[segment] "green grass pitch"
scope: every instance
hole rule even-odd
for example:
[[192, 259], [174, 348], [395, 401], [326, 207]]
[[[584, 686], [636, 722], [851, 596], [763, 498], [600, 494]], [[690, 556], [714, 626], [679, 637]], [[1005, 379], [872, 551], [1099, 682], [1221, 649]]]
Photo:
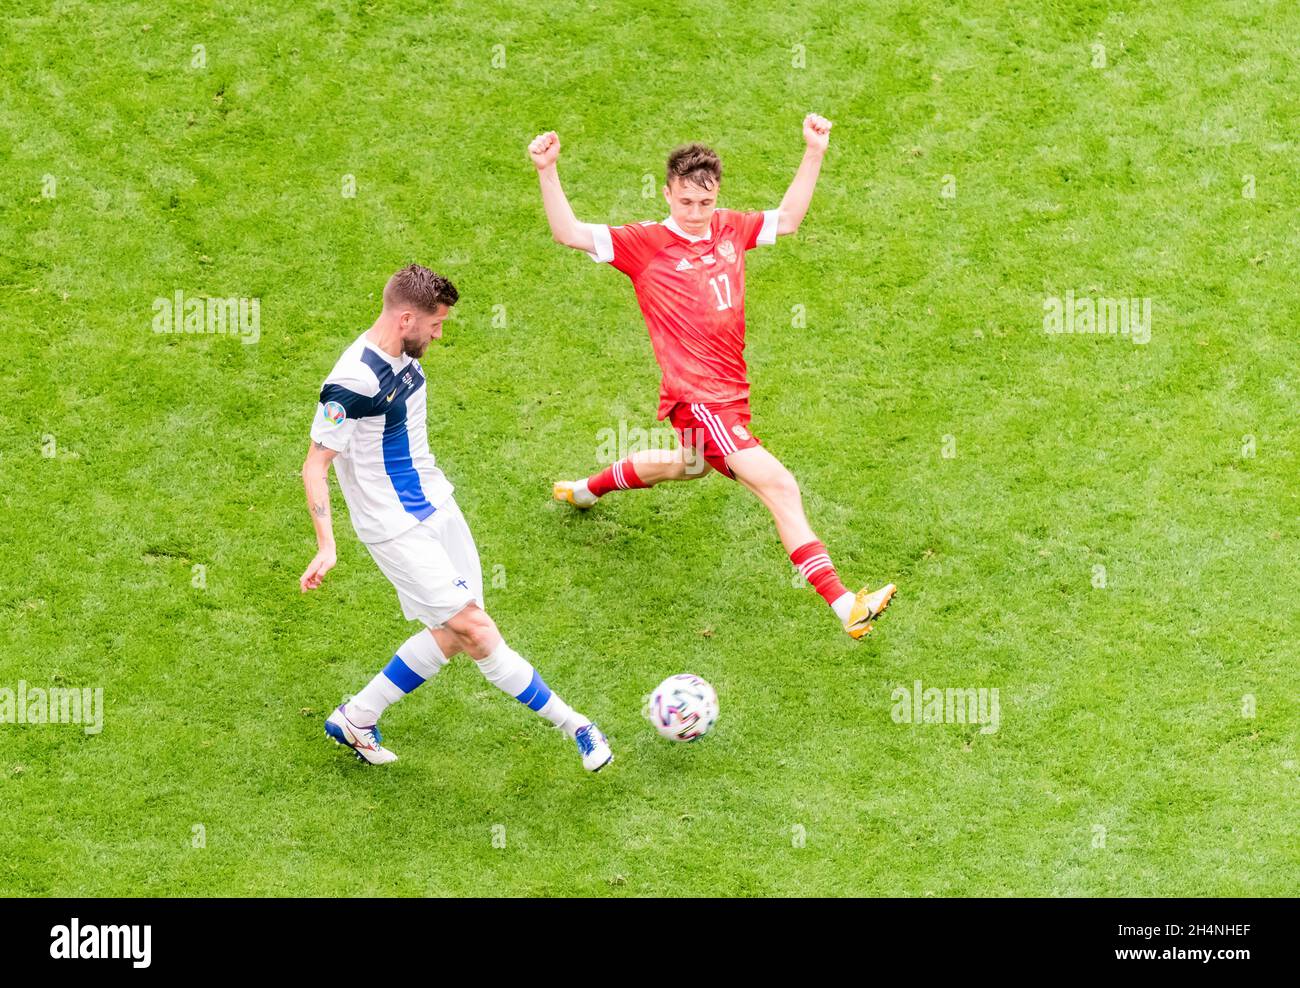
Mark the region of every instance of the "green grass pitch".
[[[2, 5], [0, 140], [0, 686], [103, 688], [104, 727], [0, 724], [0, 895], [1274, 895], [1294, 892], [1300, 763], [1296, 255], [1299, 8], [1277, 2], [806, 3], [694, 6], [638, 3], [264, 4], [202, 12], [183, 3]], [[604, 223], [662, 217], [662, 159], [675, 143], [704, 139], [723, 155], [725, 206], [772, 208], [794, 173], [806, 111], [836, 122], [822, 179], [801, 232], [749, 257], [748, 321], [756, 433], [800, 478], [812, 522], [851, 585], [896, 580], [901, 593], [869, 641], [852, 643], [793, 573], [761, 504], [722, 478], [610, 498], [584, 517], [550, 503], [549, 482], [591, 470], [605, 430], [654, 426], [657, 368], [627, 279], [551, 242], [524, 144], [544, 128], [562, 135], [561, 175], [580, 219]], [[618, 755], [610, 771], [586, 777], [570, 744], [459, 661], [384, 717], [398, 765], [368, 771], [325, 741], [321, 721], [410, 635], [391, 589], [354, 537], [332, 480], [339, 565], [311, 596], [296, 585], [315, 548], [299, 475], [319, 384], [341, 350], [373, 318], [384, 277], [413, 259], [451, 276], [463, 294], [444, 341], [429, 350], [430, 441], [477, 536], [496, 620], [560, 693], [600, 721]], [[689, 669], [717, 685], [723, 709], [715, 734], [692, 746], [663, 743], [640, 718], [641, 699], [663, 676]], [[175, 294], [260, 300], [260, 338], [154, 333], [153, 301]], [[1065, 296], [1151, 300], [1151, 336], [1046, 333], [1045, 300]], [[999, 689], [999, 726], [895, 722], [894, 689]]]

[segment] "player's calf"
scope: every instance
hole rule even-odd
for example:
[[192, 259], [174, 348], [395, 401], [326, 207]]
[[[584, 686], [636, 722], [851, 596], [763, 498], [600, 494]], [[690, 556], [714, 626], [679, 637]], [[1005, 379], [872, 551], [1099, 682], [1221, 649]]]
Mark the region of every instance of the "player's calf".
[[469, 605], [444, 626], [460, 637], [482, 675], [496, 687], [565, 732], [576, 743], [586, 771], [597, 771], [614, 759], [605, 737], [589, 719], [574, 710], [550, 688], [537, 670], [525, 659], [506, 644], [491, 617], [475, 605]]
[[671, 449], [653, 449], [640, 451], [629, 456], [625, 462], [632, 465], [640, 479], [648, 486], [653, 486], [666, 482], [675, 482], [696, 479], [712, 469], [691, 447], [679, 446]]
[[698, 462], [689, 449], [680, 448], [671, 450], [647, 450], [638, 452], [583, 480], [555, 482], [553, 489], [554, 499], [585, 509], [594, 505], [599, 498], [616, 490], [646, 489], [661, 483], [693, 479], [704, 474], [710, 468]]
[[435, 675], [447, 662], [447, 658], [428, 629], [422, 629], [400, 646], [384, 668], [357, 694], [346, 705], [346, 712], [354, 723], [367, 726], [375, 724], [388, 707], [413, 691]]
[[893, 583], [873, 592], [866, 588], [854, 595], [841, 580], [824, 544], [817, 539], [806, 518], [799, 486], [790, 471], [767, 451], [758, 446], [728, 455], [727, 463], [734, 476], [762, 501], [772, 514], [780, 537], [796, 570], [828, 604], [851, 637], [858, 639], [872, 631], [874, 620], [887, 606], [895, 591]]

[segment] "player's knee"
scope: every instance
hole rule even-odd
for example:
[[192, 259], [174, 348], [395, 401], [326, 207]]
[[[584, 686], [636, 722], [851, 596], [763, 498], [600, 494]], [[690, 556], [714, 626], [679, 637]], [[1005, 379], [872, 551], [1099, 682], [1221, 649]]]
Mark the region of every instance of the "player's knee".
[[464, 650], [476, 659], [484, 658], [494, 649], [501, 637], [493, 619], [484, 611], [475, 605], [470, 605], [459, 615], [456, 629], [464, 644]]
[[787, 469], [782, 467], [771, 476], [765, 485], [766, 491], [774, 500], [784, 503], [798, 503], [801, 496], [799, 485], [793, 474]]
[[447, 627], [429, 628], [440, 652], [445, 659], [451, 659], [465, 651], [465, 644], [459, 634]]

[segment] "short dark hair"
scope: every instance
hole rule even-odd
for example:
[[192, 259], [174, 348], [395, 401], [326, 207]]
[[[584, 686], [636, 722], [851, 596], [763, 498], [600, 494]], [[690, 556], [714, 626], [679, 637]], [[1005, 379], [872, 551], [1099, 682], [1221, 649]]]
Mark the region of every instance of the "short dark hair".
[[403, 305], [410, 305], [429, 313], [435, 313], [439, 305], [453, 306], [459, 298], [458, 291], [449, 279], [417, 264], [410, 264], [390, 277], [384, 288], [383, 303], [385, 308]]
[[707, 189], [712, 189], [721, 183], [722, 167], [718, 155], [709, 147], [700, 143], [690, 143], [674, 149], [667, 159], [666, 184], [671, 185], [673, 178]]

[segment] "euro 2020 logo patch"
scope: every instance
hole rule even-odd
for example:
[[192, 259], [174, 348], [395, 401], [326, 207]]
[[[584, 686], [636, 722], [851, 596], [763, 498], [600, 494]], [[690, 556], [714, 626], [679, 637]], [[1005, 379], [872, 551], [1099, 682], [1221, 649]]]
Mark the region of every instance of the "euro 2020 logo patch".
[[339, 402], [331, 401], [324, 405], [323, 412], [325, 419], [332, 425], [336, 426], [342, 423], [346, 417], [346, 412], [343, 406]]

